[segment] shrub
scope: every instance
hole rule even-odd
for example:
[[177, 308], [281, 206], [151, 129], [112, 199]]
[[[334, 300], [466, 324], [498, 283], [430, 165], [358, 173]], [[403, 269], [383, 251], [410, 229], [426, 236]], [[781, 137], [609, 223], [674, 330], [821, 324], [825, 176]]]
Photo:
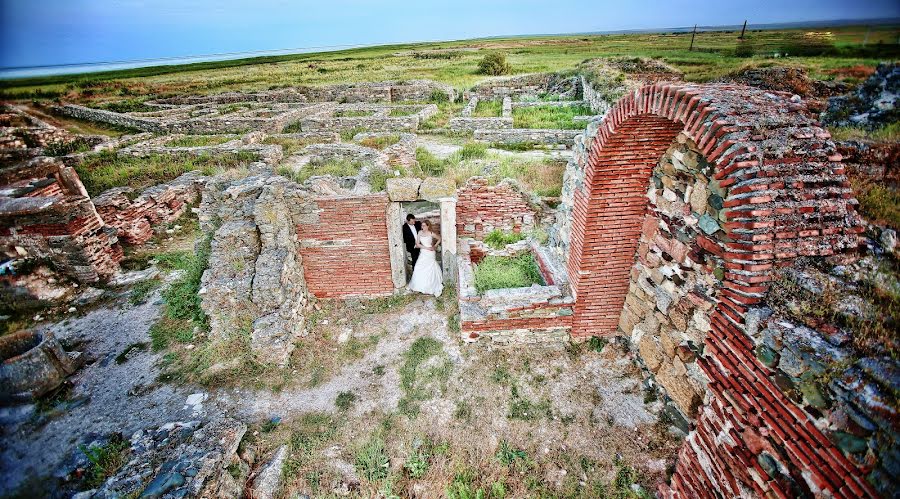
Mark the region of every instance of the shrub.
[[92, 147], [91, 143], [83, 137], [78, 137], [73, 140], [66, 142], [61, 141], [51, 143], [44, 147], [43, 154], [47, 156], [64, 156], [70, 154], [90, 151]]
[[487, 54], [479, 63], [478, 68], [478, 73], [487, 75], [496, 76], [509, 74], [511, 71], [511, 66], [506, 60], [505, 54], [496, 52]]
[[484, 238], [484, 242], [491, 247], [497, 249], [502, 249], [506, 247], [506, 245], [515, 243], [524, 239], [525, 235], [514, 232], [510, 233], [495, 229]]
[[497, 289], [525, 287], [535, 284], [543, 285], [544, 281], [533, 255], [529, 252], [514, 257], [492, 256], [486, 256], [475, 268], [475, 282], [476, 290], [480, 293], [492, 289]]

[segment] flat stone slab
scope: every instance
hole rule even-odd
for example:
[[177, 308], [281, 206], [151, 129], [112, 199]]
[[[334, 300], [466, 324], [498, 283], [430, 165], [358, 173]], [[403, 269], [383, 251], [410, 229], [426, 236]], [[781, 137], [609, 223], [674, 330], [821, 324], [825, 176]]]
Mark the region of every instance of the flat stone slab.
[[400, 178], [388, 178], [386, 182], [386, 191], [391, 202], [402, 202], [415, 201], [419, 199], [419, 192], [422, 181], [417, 178], [404, 177]]

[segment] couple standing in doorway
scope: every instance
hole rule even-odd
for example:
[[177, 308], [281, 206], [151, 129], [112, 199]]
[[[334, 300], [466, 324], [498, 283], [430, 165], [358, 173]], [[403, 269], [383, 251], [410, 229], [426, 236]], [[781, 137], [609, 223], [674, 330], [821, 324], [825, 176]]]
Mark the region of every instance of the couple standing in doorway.
[[441, 240], [440, 236], [432, 232], [431, 224], [426, 219], [419, 223], [413, 214], [408, 214], [403, 229], [403, 237], [406, 248], [411, 257], [413, 266], [413, 274], [407, 288], [413, 291], [436, 296], [440, 296], [443, 287], [441, 267], [436, 260], [436, 249]]

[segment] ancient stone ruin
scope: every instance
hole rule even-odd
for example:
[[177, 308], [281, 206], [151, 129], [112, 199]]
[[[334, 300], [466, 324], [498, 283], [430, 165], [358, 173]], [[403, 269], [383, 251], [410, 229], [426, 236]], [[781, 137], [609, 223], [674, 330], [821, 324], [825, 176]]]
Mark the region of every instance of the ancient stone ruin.
[[[260, 93], [165, 99], [150, 103], [157, 111], [121, 114], [65, 104], [62, 113], [157, 133], [221, 135], [219, 144], [184, 148], [167, 146], [174, 137], [141, 138], [118, 151], [118, 155], [254, 153], [243, 174], [206, 177], [194, 172], [138, 193], [116, 188], [90, 199], [72, 168], [62, 161], [21, 153], [21, 162], [2, 171], [1, 241], [8, 257], [47, 265], [79, 283], [97, 283], [117, 273], [123, 245], [143, 245], [158, 228], [179, 218], [195, 202], [210, 257], [200, 292], [213, 340], [248, 333], [252, 351], [262, 363], [284, 364], [301, 335], [312, 304], [319, 300], [381, 297], [401, 293], [407, 281], [406, 257], [400, 237], [404, 202], [433, 202], [443, 244], [441, 257], [446, 283], [456, 287], [462, 341], [522, 345], [620, 337], [635, 351], [648, 383], [665, 400], [668, 417], [686, 434], [670, 484], [657, 492], [666, 497], [704, 497], [715, 491], [728, 497], [813, 495], [864, 498], [880, 493], [867, 478], [890, 476], [896, 437], [896, 409], [885, 403], [883, 360], [864, 357], [845, 369], [853, 375], [823, 387], [810, 379], [823, 370], [798, 352], [826, 352], [829, 360], [850, 362], [849, 344], [771, 313], [769, 292], [777, 272], [805, 258], [842, 264], [853, 260], [862, 228], [840, 153], [800, 97], [737, 85], [656, 83], [635, 87], [610, 108], [585, 78], [532, 75], [478, 86], [464, 96], [469, 104], [446, 127], [490, 143], [532, 143], [572, 148], [559, 206], [551, 207], [507, 179], [496, 186], [477, 176], [458, 186], [445, 178], [418, 178], [403, 170], [415, 166], [416, 130], [438, 110], [429, 101], [436, 93], [455, 100], [454, 89], [428, 81], [288, 89]], [[477, 291], [473, 276], [479, 262], [490, 256], [532, 256], [542, 281], [529, 287]], [[583, 117], [585, 130], [513, 129], [512, 109], [535, 105], [587, 105], [596, 115]], [[346, 157], [362, 165], [356, 174], [297, 177], [313, 164]], [[530, 235], [498, 250], [484, 243], [492, 230]], [[309, 140], [300, 152], [287, 156], [266, 138]], [[501, 100], [500, 117], [472, 117], [479, 100]], [[362, 144], [392, 131], [399, 140], [382, 151]], [[65, 375], [67, 366], [41, 367], [48, 380]], [[21, 294], [30, 288], [24, 274], [7, 280]], [[16, 347], [4, 355], [4, 376], [15, 377], [6, 366], [23, 349]], [[559, 97], [547, 104], [531, 98], [548, 92]], [[548, 226], [548, 242], [529, 234]], [[32, 350], [47, 337], [22, 341]], [[339, 133], [355, 132], [351, 141], [341, 142]]]

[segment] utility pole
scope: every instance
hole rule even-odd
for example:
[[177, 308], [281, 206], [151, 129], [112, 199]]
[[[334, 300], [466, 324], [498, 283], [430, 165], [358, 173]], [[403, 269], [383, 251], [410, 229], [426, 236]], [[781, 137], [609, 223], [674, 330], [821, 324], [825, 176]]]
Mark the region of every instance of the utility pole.
[[743, 40], [747, 24], [747, 20], [745, 20], [743, 26], [739, 39]]
[[694, 42], [695, 34], [696, 36], [697, 25], [695, 24], [693, 31], [689, 49], [689, 51], [692, 51], [692, 49]]

